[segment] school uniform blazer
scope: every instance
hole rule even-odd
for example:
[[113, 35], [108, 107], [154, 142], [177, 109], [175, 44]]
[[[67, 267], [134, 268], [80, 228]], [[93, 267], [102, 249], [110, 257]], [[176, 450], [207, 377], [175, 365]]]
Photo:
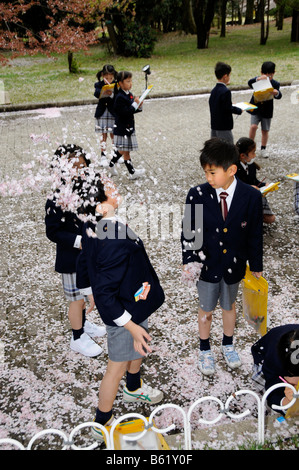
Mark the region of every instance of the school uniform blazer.
[[256, 175], [257, 169], [255, 162], [247, 166], [248, 170], [248, 172], [245, 170], [240, 161], [239, 161], [237, 165], [237, 171], [236, 176], [242, 181], [247, 184], [261, 187], [266, 186], [264, 182], [259, 181]]
[[78, 219], [76, 215], [67, 211], [63, 211], [58, 205], [57, 207], [54, 200], [47, 200], [45, 208], [46, 212], [45, 218], [46, 232], [47, 238], [56, 244], [56, 251], [55, 270], [60, 273], [72, 273], [76, 271], [76, 263], [80, 250], [80, 249], [74, 247], [75, 242], [78, 235], [82, 236], [83, 222]]
[[[261, 102], [257, 102], [257, 104], [254, 100], [254, 96], [252, 96], [250, 102], [251, 103], [258, 107], [250, 112], [250, 114], [254, 114], [255, 115], [257, 114], [264, 118], [272, 118], [273, 116], [274, 104], [274, 100], [272, 99]], [[274, 96], [274, 99], [281, 99], [282, 95], [280, 89], [280, 83], [273, 79], [270, 81], [274, 89], [278, 90], [279, 91], [278, 95]], [[248, 81], [248, 86], [253, 89], [252, 85], [256, 82], [257, 77], [254, 77]]]
[[116, 135], [127, 136], [131, 135], [135, 129], [135, 122], [134, 117], [135, 113], [143, 111], [142, 110], [133, 106], [134, 101], [134, 97], [130, 92], [127, 94], [120, 88], [115, 98], [114, 105], [115, 124], [113, 133]]
[[114, 116], [114, 104], [115, 96], [117, 92], [117, 85], [115, 81], [114, 93], [113, 97], [107, 97], [99, 99], [101, 93], [102, 88], [105, 84], [106, 83], [102, 80], [100, 81], [95, 83], [94, 88], [95, 86], [95, 89], [94, 96], [100, 100], [99, 101], [96, 109], [95, 114], [95, 118], [99, 118], [102, 116], [106, 109]]
[[211, 122], [211, 129], [216, 130], [232, 130], [234, 125], [233, 118], [232, 114], [236, 114], [240, 115], [243, 111], [241, 109], [232, 105], [231, 92], [226, 85], [218, 82], [211, 92], [209, 99], [210, 114]]
[[[263, 271], [263, 232], [262, 197], [259, 191], [237, 179], [237, 183], [226, 220], [224, 222], [216, 192], [208, 183], [204, 183], [189, 190], [187, 197], [181, 237], [183, 265], [194, 261], [203, 263], [200, 279], [213, 283], [219, 282], [223, 278], [227, 284], [237, 283], [244, 277], [247, 260], [252, 271], [259, 272]], [[202, 220], [196, 214], [196, 209], [202, 207], [203, 213]], [[202, 261], [199, 255], [201, 250], [206, 258]]]
[[[97, 237], [92, 237], [89, 232], [95, 227], [91, 224], [86, 224], [83, 231], [82, 244], [83, 248], [78, 258], [77, 267], [77, 287], [81, 290], [91, 287], [97, 309], [104, 323], [113, 326], [122, 326], [129, 320], [139, 324], [147, 318], [164, 303], [164, 293], [156, 273], [148, 257], [142, 241], [125, 225], [120, 222], [102, 219], [97, 225]], [[142, 287], [144, 282], [150, 284], [150, 289], [145, 299], [136, 299], [135, 295]]]
[[[282, 383], [278, 376], [287, 376], [291, 375], [285, 370], [278, 355], [277, 346], [279, 341], [282, 336], [292, 330], [299, 330], [299, 324], [288, 324], [281, 326], [275, 327], [270, 330], [251, 347], [251, 351], [255, 365], [262, 364], [262, 370], [265, 380], [265, 390], [278, 383]], [[269, 395], [267, 401], [270, 406], [273, 404], [280, 405], [281, 400], [284, 396], [284, 387], [275, 390]]]

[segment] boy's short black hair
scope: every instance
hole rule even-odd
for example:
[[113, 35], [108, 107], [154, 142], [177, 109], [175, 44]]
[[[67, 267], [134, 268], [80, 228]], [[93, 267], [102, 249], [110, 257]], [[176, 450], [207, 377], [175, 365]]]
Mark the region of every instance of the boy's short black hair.
[[270, 61], [267, 61], [262, 64], [261, 71], [264, 74], [268, 74], [275, 73], [275, 63], [274, 63]]
[[231, 66], [223, 62], [217, 62], [215, 68], [215, 74], [217, 79], [221, 79], [224, 75], [229, 75], [231, 72]]
[[235, 145], [228, 142], [222, 139], [218, 138], [213, 138], [206, 141], [202, 150], [201, 149], [200, 162], [202, 167], [211, 166], [222, 167], [226, 171], [232, 165], [237, 165], [239, 158], [239, 154], [237, 149]]
[[82, 203], [81, 207], [78, 210], [78, 214], [81, 214], [85, 216], [91, 216], [95, 217], [97, 215], [96, 210], [97, 205], [107, 200], [107, 197], [105, 193], [105, 189], [104, 185], [102, 181], [102, 176], [100, 173], [96, 173], [91, 176], [88, 175], [88, 171], [86, 171], [83, 180], [82, 178], [78, 178], [76, 189]]
[[65, 144], [67, 145], [63, 145], [59, 146], [55, 152], [55, 157], [58, 157], [67, 156], [68, 159], [70, 159], [82, 157], [86, 163], [86, 167], [90, 165], [91, 161], [87, 156], [83, 149], [79, 146], [75, 144]]
[[284, 375], [295, 376], [295, 377], [299, 376], [299, 328], [290, 331], [282, 336], [279, 341], [277, 346], [278, 354], [284, 370], [287, 373]]

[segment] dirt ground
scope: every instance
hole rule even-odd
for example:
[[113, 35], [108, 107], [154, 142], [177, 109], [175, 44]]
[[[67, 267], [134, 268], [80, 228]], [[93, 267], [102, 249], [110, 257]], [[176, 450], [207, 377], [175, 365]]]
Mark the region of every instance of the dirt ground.
[[[19, 196], [15, 194], [19, 182], [38, 173], [42, 160], [50, 157], [60, 143], [78, 143], [98, 162], [99, 146], [94, 130], [94, 105], [78, 107], [52, 108], [0, 114], [0, 182], [8, 182], [13, 195], [0, 198], [0, 276], [1, 282], [0, 299], [0, 438], [8, 437], [16, 439], [26, 445], [34, 434], [46, 428], [56, 428], [69, 432], [80, 423], [93, 420], [97, 403], [98, 387], [106, 366], [107, 358], [106, 337], [98, 340], [105, 352], [95, 358], [87, 358], [70, 351], [71, 332], [67, 314], [67, 304], [62, 291], [60, 275], [54, 272], [55, 246], [45, 237], [44, 208], [49, 188], [38, 189], [39, 182], [34, 179], [33, 190]], [[241, 368], [232, 372], [227, 369], [220, 352], [222, 326], [220, 310], [215, 311], [211, 337], [218, 370], [213, 378], [203, 378], [197, 368], [198, 341], [197, 322], [197, 291], [187, 289], [181, 282], [181, 254], [179, 226], [188, 189], [205, 180], [199, 164], [199, 153], [204, 141], [210, 137], [208, 95], [147, 100], [142, 113], [136, 116], [136, 130], [139, 149], [131, 155], [135, 165], [146, 169], [146, 178], [134, 181], [128, 180], [124, 164], [119, 166], [115, 179], [124, 198], [122, 213], [143, 239], [152, 262], [157, 271], [166, 294], [166, 302], [150, 319], [153, 353], [145, 359], [142, 369], [145, 382], [164, 390], [164, 403], [175, 403], [186, 410], [199, 398], [210, 394], [224, 402], [235, 390], [252, 389], [250, 348], [259, 336], [243, 317], [241, 289], [237, 301], [238, 313], [235, 342], [243, 361]], [[268, 312], [269, 328], [299, 320], [298, 276], [299, 221], [293, 206], [293, 183], [286, 178], [288, 173], [298, 172], [298, 143], [299, 103], [296, 88], [282, 88], [283, 98], [276, 102], [269, 142], [270, 159], [257, 159], [261, 167], [258, 178], [271, 182], [280, 181], [280, 189], [268, 195], [268, 201], [277, 218], [275, 224], [264, 228], [264, 275], [269, 284]], [[145, 405], [123, 405], [120, 392], [115, 403], [115, 416], [135, 411], [148, 417], [153, 408]], [[175, 422], [178, 430], [182, 430], [182, 421], [175, 409], [166, 408], [156, 420], [161, 428]], [[245, 113], [235, 119], [234, 138], [248, 136], [250, 116]], [[193, 428], [201, 428], [196, 419], [202, 415], [208, 419], [215, 414], [215, 404], [207, 404], [192, 415]], [[252, 397], [244, 396], [233, 407], [238, 412], [248, 407], [256, 418], [256, 406]], [[233, 102], [250, 100], [250, 91], [233, 92]], [[94, 311], [89, 319], [101, 325], [98, 313]], [[227, 441], [228, 448], [237, 444], [229, 435]], [[240, 443], [248, 437], [244, 431], [238, 438]], [[165, 215], [173, 214], [168, 228]], [[284, 431], [286, 436], [295, 432], [293, 427]], [[230, 418], [224, 417], [221, 423], [231, 423]], [[256, 143], [260, 146], [260, 130]]]

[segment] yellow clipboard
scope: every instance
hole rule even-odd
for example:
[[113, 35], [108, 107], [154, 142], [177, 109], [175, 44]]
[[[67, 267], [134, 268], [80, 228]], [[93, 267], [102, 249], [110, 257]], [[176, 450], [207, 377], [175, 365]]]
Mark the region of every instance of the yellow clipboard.
[[[130, 435], [132, 437], [139, 434], [143, 431], [145, 427], [145, 422], [141, 419], [137, 419], [135, 420], [126, 422], [118, 424], [115, 428], [114, 433], [114, 446], [115, 450], [169, 450], [169, 447], [164, 438], [161, 434], [153, 431], [149, 428], [143, 437], [140, 439], [132, 441], [124, 439], [126, 435]], [[111, 429], [111, 426], [107, 426], [106, 428], [109, 433]]]
[[243, 316], [252, 327], [262, 336], [267, 333], [268, 318], [267, 313], [268, 289], [268, 282], [261, 276], [258, 280], [252, 273], [247, 265], [245, 276], [242, 282], [243, 292], [242, 290], [243, 312]]
[[266, 196], [269, 193], [273, 191], [275, 191], [279, 189], [279, 186], [280, 182], [274, 182], [276, 183], [271, 183], [268, 185], [261, 188], [260, 189], [262, 196]]

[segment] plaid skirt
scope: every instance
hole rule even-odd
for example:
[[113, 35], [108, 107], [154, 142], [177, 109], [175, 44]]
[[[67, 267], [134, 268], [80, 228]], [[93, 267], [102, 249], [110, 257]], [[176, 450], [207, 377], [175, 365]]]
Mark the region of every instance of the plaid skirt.
[[136, 136], [135, 131], [129, 136], [126, 136], [114, 135], [114, 145], [118, 151], [133, 151], [138, 149], [138, 145]]
[[95, 119], [95, 130], [96, 132], [105, 133], [113, 133], [114, 126], [115, 122], [115, 119], [113, 115], [106, 109], [101, 117]]
[[62, 273], [62, 283], [66, 299], [70, 301], [75, 301], [79, 300], [84, 299], [84, 297], [80, 292], [76, 285], [76, 274], [75, 272], [73, 273]]

